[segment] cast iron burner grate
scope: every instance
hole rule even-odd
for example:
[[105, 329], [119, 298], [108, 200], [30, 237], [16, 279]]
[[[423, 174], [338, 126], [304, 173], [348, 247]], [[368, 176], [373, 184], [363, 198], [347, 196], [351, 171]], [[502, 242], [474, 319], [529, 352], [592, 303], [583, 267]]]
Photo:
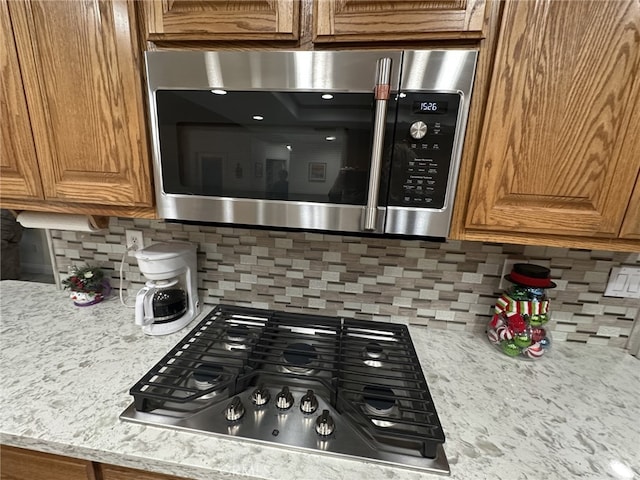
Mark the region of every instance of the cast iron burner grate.
[[[145, 375], [129, 390], [134, 398], [135, 412], [131, 415], [144, 417], [144, 423], [157, 423], [177, 427], [183, 423], [193, 430], [215, 431], [213, 410], [226, 408], [234, 397], [241, 397], [251, 406], [251, 393], [260, 390], [260, 395], [275, 397], [279, 389], [286, 387], [293, 392], [313, 392], [330, 411], [350, 426], [340, 428], [352, 430], [365, 447], [356, 448], [384, 452], [379, 456], [392, 455], [402, 458], [409, 456], [435, 458], [445, 440], [442, 428], [408, 330], [404, 325], [230, 306], [218, 305]], [[231, 430], [223, 417], [219, 429], [243, 435], [244, 425], [240, 419]], [[279, 441], [262, 432], [256, 434], [257, 424], [245, 436], [258, 440]], [[254, 418], [265, 414], [265, 406], [255, 404]], [[337, 433], [326, 438], [326, 443], [339, 442]], [[318, 443], [315, 439], [300, 441], [301, 446]], [[198, 427], [204, 417], [206, 426]]]

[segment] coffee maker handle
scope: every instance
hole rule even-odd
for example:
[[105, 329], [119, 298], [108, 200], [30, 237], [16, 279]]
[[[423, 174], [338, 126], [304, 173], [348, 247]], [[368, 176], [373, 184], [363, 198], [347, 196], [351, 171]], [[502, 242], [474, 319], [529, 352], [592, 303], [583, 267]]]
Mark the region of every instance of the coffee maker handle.
[[[135, 309], [135, 324], [141, 326], [150, 325], [153, 321], [153, 315], [151, 301], [147, 300], [148, 296], [152, 298], [154, 289], [146, 286], [139, 290], [136, 296]], [[148, 309], [152, 309], [149, 315], [145, 314]]]

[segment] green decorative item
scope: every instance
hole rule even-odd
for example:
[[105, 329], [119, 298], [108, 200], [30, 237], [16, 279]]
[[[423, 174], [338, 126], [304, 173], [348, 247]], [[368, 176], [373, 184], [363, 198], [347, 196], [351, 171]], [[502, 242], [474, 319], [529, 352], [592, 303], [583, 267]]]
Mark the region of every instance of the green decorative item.
[[111, 292], [111, 287], [108, 280], [104, 277], [104, 273], [100, 267], [86, 265], [82, 267], [74, 266], [70, 268], [70, 276], [62, 281], [64, 288], [71, 291], [70, 297], [76, 306], [86, 306], [93, 305], [102, 301]]
[[530, 335], [529, 336], [527, 333], [517, 334], [514, 338], [513, 340], [516, 346], [523, 348], [528, 347], [532, 342]]
[[512, 341], [506, 341], [501, 344], [502, 351], [506, 354], [510, 356], [516, 356], [520, 355], [521, 351], [521, 349]]
[[531, 326], [538, 327], [548, 322], [548, 315], [549, 314], [545, 313], [544, 314], [536, 315], [531, 315], [529, 319], [529, 322]]

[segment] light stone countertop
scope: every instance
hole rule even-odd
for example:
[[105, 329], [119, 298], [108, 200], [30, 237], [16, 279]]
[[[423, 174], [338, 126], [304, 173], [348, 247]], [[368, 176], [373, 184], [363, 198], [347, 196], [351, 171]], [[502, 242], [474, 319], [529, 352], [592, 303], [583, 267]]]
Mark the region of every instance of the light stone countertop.
[[[116, 297], [92, 307], [76, 308], [65, 293], [50, 285], [5, 280], [0, 283], [0, 441], [5, 444], [96, 461], [200, 479], [246, 479], [349, 480], [362, 478], [404, 480], [425, 480], [445, 477], [371, 463], [254, 444], [248, 441], [202, 435], [122, 422], [117, 417], [133, 401], [127, 390], [190, 330], [163, 337], [147, 337], [133, 323], [133, 309], [124, 308]], [[447, 439], [445, 447], [454, 479], [640, 479], [640, 361], [619, 349], [557, 342], [547, 356], [533, 362], [509, 358], [493, 349], [483, 336], [412, 326], [410, 331]]]

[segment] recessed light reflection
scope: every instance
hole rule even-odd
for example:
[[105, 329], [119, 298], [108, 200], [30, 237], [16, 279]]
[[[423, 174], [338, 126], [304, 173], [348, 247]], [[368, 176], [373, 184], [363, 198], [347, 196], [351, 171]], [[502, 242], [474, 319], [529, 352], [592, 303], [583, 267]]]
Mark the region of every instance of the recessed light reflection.
[[335, 141], [337, 137], [335, 136], [328, 136], [324, 138], [326, 139], [324, 140], [329, 141]]
[[323, 94], [321, 97], [322, 99], [329, 100], [334, 98], [335, 97], [331, 94]]
[[614, 478], [621, 480], [630, 480], [635, 477], [634, 473], [630, 467], [618, 460], [612, 460], [609, 465], [610, 471], [614, 476]]
[[220, 89], [215, 89], [211, 90], [211, 93], [218, 95], [226, 95], [228, 92], [226, 90]]
[[408, 95], [406, 93], [402, 92], [399, 93], [399, 98], [404, 98]]
[[261, 121], [265, 118], [263, 116], [259, 115], [254, 115], [252, 118], [257, 121]]

